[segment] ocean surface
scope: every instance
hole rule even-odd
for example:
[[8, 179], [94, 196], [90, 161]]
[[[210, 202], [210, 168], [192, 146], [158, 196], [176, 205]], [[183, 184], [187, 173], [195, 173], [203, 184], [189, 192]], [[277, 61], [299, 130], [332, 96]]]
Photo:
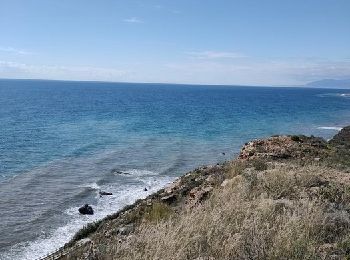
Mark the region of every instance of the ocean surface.
[[[0, 259], [34, 259], [49, 253], [70, 240], [74, 233], [85, 224], [105, 216], [157, 190], [181, 175], [197, 166], [225, 161], [237, 155], [242, 144], [254, 138], [260, 138], [276, 134], [301, 134], [322, 136], [327, 139], [334, 135], [342, 127], [350, 124], [350, 90], [287, 88], [255, 87], [170, 85], [166, 84], [141, 84], [19, 80], [0, 80]], [[85, 203], [91, 204], [96, 212], [93, 216], [79, 215], [77, 209]], [[112, 196], [98, 197], [99, 190], [113, 192]]]

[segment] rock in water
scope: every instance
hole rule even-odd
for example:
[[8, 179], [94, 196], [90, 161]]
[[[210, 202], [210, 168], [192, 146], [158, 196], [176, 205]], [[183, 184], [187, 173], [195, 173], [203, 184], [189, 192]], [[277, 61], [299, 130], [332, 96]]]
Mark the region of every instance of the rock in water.
[[106, 195], [114, 195], [110, 192], [100, 191], [99, 193], [101, 196]]
[[148, 191], [148, 190], [145, 186], [144, 191]]
[[79, 208], [79, 213], [85, 215], [93, 215], [94, 213], [93, 209], [92, 208], [92, 207], [87, 204], [85, 204], [85, 205]]
[[112, 174], [125, 175], [130, 175], [130, 173], [121, 171], [116, 169], [112, 169], [111, 172]]

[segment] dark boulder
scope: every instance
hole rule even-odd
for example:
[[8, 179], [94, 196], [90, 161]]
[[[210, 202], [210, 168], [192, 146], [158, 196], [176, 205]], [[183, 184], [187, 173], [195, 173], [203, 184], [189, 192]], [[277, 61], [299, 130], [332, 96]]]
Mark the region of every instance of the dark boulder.
[[93, 215], [94, 213], [93, 209], [92, 208], [92, 207], [87, 204], [85, 204], [85, 205], [79, 208], [79, 213], [85, 215]]
[[100, 196], [107, 195], [114, 195], [110, 192], [100, 191], [99, 194]]
[[145, 186], [144, 191], [148, 191], [148, 190]]

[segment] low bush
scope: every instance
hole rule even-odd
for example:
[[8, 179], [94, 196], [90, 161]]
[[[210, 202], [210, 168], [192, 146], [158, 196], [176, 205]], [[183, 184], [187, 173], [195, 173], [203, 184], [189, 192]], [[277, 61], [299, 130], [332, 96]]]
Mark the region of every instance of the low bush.
[[97, 230], [101, 223], [101, 221], [96, 221], [98, 222], [93, 222], [88, 224], [78, 231], [75, 235], [72, 240], [72, 242], [77, 241], [84, 238], [88, 237], [88, 235], [89, 235]]
[[291, 140], [297, 142], [301, 141], [300, 137], [296, 135], [292, 135], [291, 138]]
[[260, 159], [257, 159], [252, 162], [253, 166], [255, 169], [255, 170], [259, 171], [263, 171], [267, 170], [268, 166], [267, 163]]
[[147, 209], [144, 215], [144, 219], [151, 222], [158, 222], [162, 220], [165, 220], [169, 218], [173, 212], [172, 208], [166, 204], [165, 203], [157, 202], [159, 203], [155, 203]]

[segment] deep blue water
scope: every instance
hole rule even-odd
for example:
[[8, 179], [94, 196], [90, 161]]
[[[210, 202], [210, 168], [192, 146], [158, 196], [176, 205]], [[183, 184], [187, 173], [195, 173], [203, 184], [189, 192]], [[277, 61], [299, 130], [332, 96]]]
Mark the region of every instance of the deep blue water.
[[[275, 134], [312, 134], [329, 138], [337, 132], [336, 128], [350, 124], [350, 98], [340, 95], [350, 90], [221, 86], [205, 86], [79, 82], [21, 80], [0, 80], [0, 234], [7, 234], [0, 237], [0, 259], [29, 259], [47, 252], [67, 241], [74, 232], [85, 223], [104, 216], [164, 185], [175, 177], [199, 165], [213, 163], [232, 158], [246, 141]], [[75, 209], [86, 202], [93, 205], [98, 213], [92, 218], [77, 215]], [[99, 198], [96, 194], [99, 189], [113, 191], [114, 195], [110, 198]], [[113, 174], [113, 169], [130, 173], [126, 175]], [[144, 187], [150, 188], [148, 193], [143, 192]]]

